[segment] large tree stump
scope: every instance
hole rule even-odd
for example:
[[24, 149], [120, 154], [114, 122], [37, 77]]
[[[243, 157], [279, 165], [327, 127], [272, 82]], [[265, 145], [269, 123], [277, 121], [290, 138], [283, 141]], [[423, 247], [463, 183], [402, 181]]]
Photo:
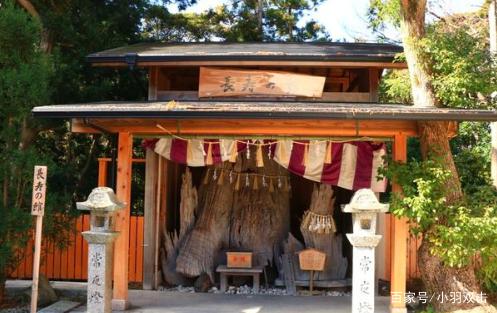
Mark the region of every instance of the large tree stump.
[[[333, 189], [330, 185], [320, 184], [315, 186], [312, 194], [310, 208], [306, 213], [301, 224], [301, 231], [304, 238], [306, 248], [314, 248], [324, 252], [326, 256], [325, 270], [321, 272], [317, 272], [317, 276], [316, 280], [337, 280], [344, 279], [346, 274], [348, 264], [347, 260], [342, 253], [342, 235], [335, 235], [335, 230], [334, 223], [328, 227], [329, 219], [324, 217], [333, 215], [334, 207]], [[313, 227], [312, 222], [310, 224], [308, 220], [313, 214], [318, 220], [318, 227]]]
[[192, 176], [190, 171], [187, 167], [182, 179], [180, 210], [180, 225], [179, 236], [177, 231], [169, 234], [165, 233], [163, 234], [164, 238], [163, 245], [161, 249], [161, 262], [163, 278], [168, 284], [175, 285], [183, 285], [187, 284], [191, 281], [176, 271], [176, 266], [179, 250], [182, 246], [185, 240], [186, 236], [191, 230], [195, 222], [195, 218], [194, 214], [197, 208], [198, 202], [198, 198], [197, 191], [192, 182]]
[[[249, 185], [245, 186], [246, 176], [241, 175], [242, 183], [239, 190], [234, 190], [234, 201], [230, 221], [229, 241], [225, 243], [227, 249], [244, 250], [253, 252], [255, 264], [262, 266], [272, 263], [274, 258], [278, 259], [281, 254], [279, 250], [280, 244], [289, 232], [289, 207], [290, 191], [287, 171], [282, 169], [278, 164], [268, 158], [267, 153], [263, 153], [263, 167], [257, 167], [255, 156], [247, 160], [246, 154], [242, 154], [235, 166], [235, 171], [245, 173], [264, 174], [270, 176], [280, 176], [279, 179], [263, 179], [262, 176], [249, 176]], [[256, 154], [256, 149], [252, 148], [251, 156]], [[279, 180], [281, 187], [277, 186]]]
[[[259, 153], [258, 162], [263, 161], [263, 166], [257, 166], [256, 157], [248, 158], [246, 153], [241, 153], [238, 157], [235, 165], [227, 162], [207, 168], [199, 192], [198, 218], [192, 230], [185, 235], [185, 242], [180, 248], [176, 263], [176, 271], [188, 277], [196, 277], [206, 272], [212, 279], [215, 267], [219, 261], [218, 255], [223, 250], [242, 250], [254, 252], [254, 263], [258, 265], [265, 265], [272, 262], [274, 257], [280, 257], [279, 244], [289, 231], [289, 183], [286, 171], [279, 167], [277, 163], [269, 159], [266, 153]], [[257, 152], [255, 147], [251, 147], [250, 155], [255, 156]], [[263, 180], [262, 174], [275, 177]], [[230, 181], [229, 174], [231, 170], [235, 173]], [[280, 179], [274, 178], [282, 175]]]
[[[204, 179], [207, 183], [200, 186], [198, 213], [198, 218], [191, 232], [186, 235], [185, 244], [181, 247], [176, 264], [176, 271], [188, 277], [196, 277], [206, 272], [213, 280], [216, 255], [221, 248], [223, 239], [225, 235], [233, 202], [233, 194], [232, 187], [229, 181], [227, 180], [220, 184], [210, 176], [213, 167], [206, 171]], [[221, 166], [225, 166], [226, 171], [230, 168], [232, 164], [226, 163], [215, 167], [220, 170]]]

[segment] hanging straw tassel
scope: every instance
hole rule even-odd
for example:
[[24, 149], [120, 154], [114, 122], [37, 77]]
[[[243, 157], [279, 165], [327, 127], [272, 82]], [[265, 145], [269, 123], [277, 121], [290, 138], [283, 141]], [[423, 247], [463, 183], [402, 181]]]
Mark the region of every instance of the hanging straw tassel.
[[232, 144], [231, 150], [230, 153], [230, 157], [229, 162], [234, 163], [236, 162], [238, 154], [238, 148], [237, 150], [238, 143], [235, 139]]
[[208, 145], [208, 149], [206, 159], [206, 165], [213, 165], [213, 161], [212, 148], [212, 142], [209, 142]]
[[309, 153], [309, 147], [310, 143], [308, 144], [304, 144], [304, 153], [302, 161], [302, 165], [305, 167], [306, 167], [308, 163]]
[[208, 184], [209, 180], [210, 170], [210, 168], [208, 168], [206, 173], [205, 174], [203, 182], [204, 185]]
[[257, 175], [254, 175], [253, 190], [258, 190], [258, 188], [259, 190], [258, 179]]
[[236, 191], [240, 190], [241, 174], [237, 174], [237, 177], [235, 185], [235, 189]]
[[274, 186], [273, 180], [274, 179], [270, 178], [269, 183], [269, 192], [272, 193], [275, 191]]
[[219, 176], [217, 183], [219, 185], [223, 185], [224, 181], [224, 170], [221, 170]]
[[259, 167], [264, 167], [263, 155], [262, 150], [262, 145], [260, 142], [257, 146], [256, 157], [256, 166]]
[[327, 164], [331, 164], [332, 162], [332, 147], [333, 143], [330, 141], [329, 143], [328, 141], [327, 149], [325, 157], [325, 159], [324, 163]]

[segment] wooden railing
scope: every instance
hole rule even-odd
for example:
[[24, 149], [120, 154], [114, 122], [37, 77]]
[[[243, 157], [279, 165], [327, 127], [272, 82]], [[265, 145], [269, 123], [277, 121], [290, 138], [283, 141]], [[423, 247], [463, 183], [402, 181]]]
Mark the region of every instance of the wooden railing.
[[[42, 258], [40, 272], [45, 275], [48, 279], [55, 280], [87, 280], [87, 272], [88, 245], [82, 236], [81, 232], [89, 229], [89, 215], [85, 214], [74, 220], [74, 231], [70, 237], [70, 244], [64, 249], [59, 249], [52, 243], [46, 241], [42, 241]], [[130, 223], [129, 264], [129, 271], [128, 273], [130, 282], [142, 282], [143, 278], [143, 216], [130, 216]], [[24, 257], [18, 266], [9, 276], [13, 279], [30, 279], [32, 275], [33, 259], [33, 240], [30, 240], [27, 247], [23, 253]]]

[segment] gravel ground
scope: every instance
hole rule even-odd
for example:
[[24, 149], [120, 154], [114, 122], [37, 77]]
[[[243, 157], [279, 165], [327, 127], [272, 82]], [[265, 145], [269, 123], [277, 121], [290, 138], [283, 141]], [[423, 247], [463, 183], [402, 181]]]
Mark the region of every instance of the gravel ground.
[[[257, 294], [251, 287], [245, 285], [237, 287], [233, 286], [229, 286], [227, 291], [224, 294], [250, 295], [272, 295], [287, 296], [286, 289], [280, 288], [261, 288]], [[166, 292], [196, 293], [193, 287], [175, 286], [177, 287], [168, 288], [160, 287], [159, 291]], [[320, 290], [322, 296], [349, 296], [352, 294], [349, 292], [333, 291]], [[222, 294], [224, 293], [220, 291], [217, 287], [213, 287], [207, 292], [217, 294]]]
[[21, 306], [13, 308], [4, 309], [0, 309], [0, 313], [29, 313], [30, 311], [30, 305], [23, 305], [25, 306]]

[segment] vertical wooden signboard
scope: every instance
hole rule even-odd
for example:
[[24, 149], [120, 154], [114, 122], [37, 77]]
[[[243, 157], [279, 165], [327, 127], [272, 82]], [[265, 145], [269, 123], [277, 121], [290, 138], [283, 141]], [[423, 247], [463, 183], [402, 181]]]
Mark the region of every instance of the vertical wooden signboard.
[[35, 313], [37, 310], [38, 286], [39, 273], [41, 249], [42, 225], [42, 221], [44, 213], [46, 193], [47, 166], [35, 166], [34, 171], [33, 185], [31, 214], [36, 217], [35, 247], [33, 262], [33, 267], [31, 307], [31, 313]]

